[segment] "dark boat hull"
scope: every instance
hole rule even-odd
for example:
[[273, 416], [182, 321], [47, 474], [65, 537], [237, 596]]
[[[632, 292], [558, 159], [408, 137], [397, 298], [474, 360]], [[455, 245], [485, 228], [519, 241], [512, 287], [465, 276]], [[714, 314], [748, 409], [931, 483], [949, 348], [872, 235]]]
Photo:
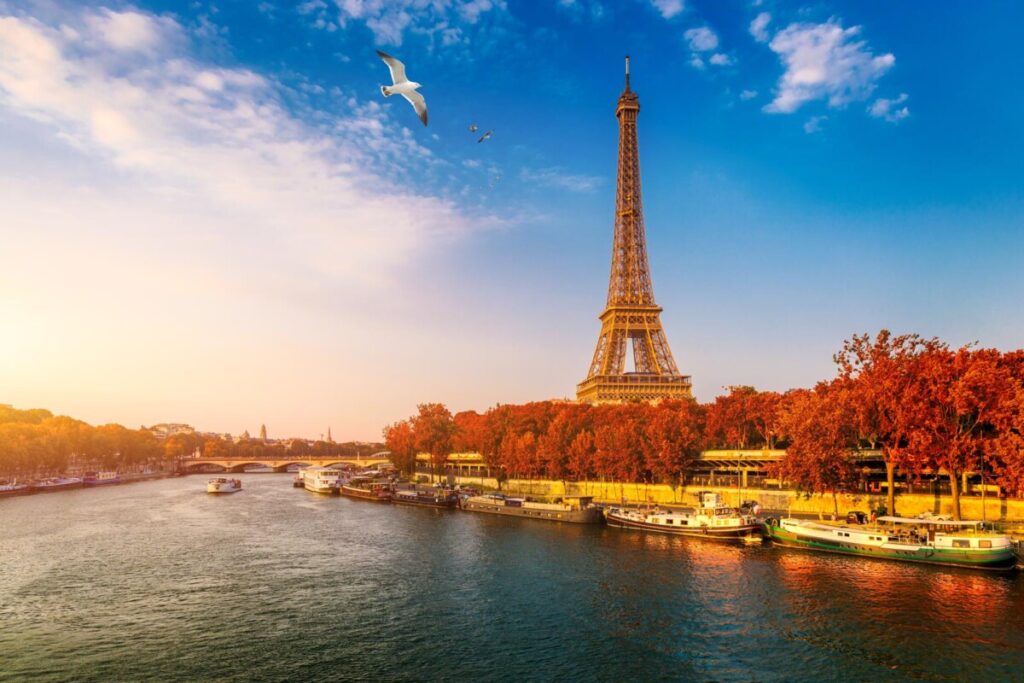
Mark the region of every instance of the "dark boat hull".
[[561, 511], [555, 510], [546, 510], [486, 503], [479, 503], [471, 500], [464, 502], [461, 506], [463, 510], [540, 520], [582, 524], [600, 524], [603, 520], [603, 515], [600, 509], [594, 508]]
[[394, 504], [447, 509], [451, 509], [456, 507], [459, 502], [456, 498], [437, 500], [426, 498], [417, 498], [398, 496], [392, 496], [391, 500]]
[[634, 529], [674, 535], [711, 539], [728, 540], [735, 540], [743, 537], [761, 533], [761, 525], [753, 524], [723, 529], [716, 529], [708, 527], [695, 528], [681, 527], [671, 527], [632, 520], [609, 514], [606, 520], [609, 526], [613, 526], [621, 528]]
[[380, 503], [392, 503], [391, 494], [382, 495], [369, 490], [346, 486], [342, 486], [340, 492], [341, 495], [352, 498]]
[[843, 544], [839, 542], [827, 543], [822, 539], [803, 537], [769, 523], [766, 527], [766, 533], [773, 544], [781, 547], [893, 561], [909, 562], [928, 565], [992, 571], [1013, 571], [1019, 562], [1012, 550], [1006, 553], [983, 553], [959, 551], [935, 551], [925, 547], [914, 553], [869, 546], [849, 544]]

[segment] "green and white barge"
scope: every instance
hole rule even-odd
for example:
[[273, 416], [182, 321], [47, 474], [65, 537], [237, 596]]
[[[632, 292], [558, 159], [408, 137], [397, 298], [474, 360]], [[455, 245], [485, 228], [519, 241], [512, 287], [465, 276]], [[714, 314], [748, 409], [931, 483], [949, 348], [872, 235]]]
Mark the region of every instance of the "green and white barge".
[[1015, 568], [1018, 562], [1011, 539], [1008, 535], [986, 530], [982, 521], [954, 521], [882, 516], [873, 525], [833, 524], [792, 518], [770, 519], [765, 522], [765, 533], [775, 545], [787, 547], [892, 560], [987, 570], [1009, 571]]

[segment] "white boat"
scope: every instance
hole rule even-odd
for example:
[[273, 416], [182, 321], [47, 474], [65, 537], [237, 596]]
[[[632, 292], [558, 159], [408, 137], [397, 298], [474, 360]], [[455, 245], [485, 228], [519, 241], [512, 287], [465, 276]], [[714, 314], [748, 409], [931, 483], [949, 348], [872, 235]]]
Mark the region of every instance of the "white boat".
[[766, 526], [769, 537], [777, 545], [789, 547], [893, 560], [991, 570], [1013, 570], [1017, 563], [1011, 539], [1008, 535], [985, 529], [983, 522], [976, 520], [953, 521], [883, 516], [873, 525], [833, 524], [790, 518], [768, 520]]
[[8, 483], [0, 484], [0, 497], [21, 495], [29, 493], [32, 491], [32, 487], [26, 484]]
[[341, 470], [330, 467], [310, 467], [305, 469], [301, 472], [304, 489], [312, 492], [332, 495], [338, 493], [341, 486], [341, 480], [342, 474]]
[[207, 486], [207, 492], [215, 494], [225, 494], [239, 492], [242, 488], [242, 484], [240, 480], [235, 478], [226, 478], [220, 477], [209, 480]]
[[735, 509], [724, 505], [721, 496], [715, 492], [700, 492], [699, 497], [700, 506], [691, 512], [689, 511], [611, 507], [605, 510], [606, 521], [610, 526], [645, 530], [678, 535], [697, 536], [706, 538], [733, 539], [759, 535], [761, 527], [754, 516], [741, 513]]
[[83, 479], [75, 477], [59, 477], [46, 479], [36, 482], [33, 486], [34, 490], [40, 492], [49, 492], [79, 488], [83, 486]]
[[86, 472], [84, 478], [84, 486], [95, 486], [117, 484], [121, 482], [118, 472], [114, 471], [102, 471], [98, 472]]

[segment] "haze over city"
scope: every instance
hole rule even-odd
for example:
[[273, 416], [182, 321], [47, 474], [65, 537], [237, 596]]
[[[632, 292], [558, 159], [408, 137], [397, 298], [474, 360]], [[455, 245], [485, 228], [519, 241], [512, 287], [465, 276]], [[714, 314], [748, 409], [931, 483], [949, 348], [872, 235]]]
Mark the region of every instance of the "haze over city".
[[[632, 86], [641, 96], [639, 135], [647, 234], [655, 292], [676, 360], [702, 402], [737, 383], [780, 391], [831, 376], [831, 356], [850, 334], [884, 328], [1003, 348], [1021, 346], [1021, 128], [1024, 115], [1015, 32], [1024, 12], [1017, 4], [872, 6], [837, 1], [802, 9], [780, 3], [584, 2], [331, 3], [314, 0], [296, 5], [283, 2], [0, 2], [0, 312], [0, 401], [131, 426], [173, 421], [236, 434], [266, 422], [270, 435], [378, 439], [382, 425], [410, 414], [418, 401], [443, 401], [455, 410], [573, 395], [591, 357], [607, 286], [615, 188], [616, 98], [622, 88], [622, 55], [632, 55]], [[401, 57], [431, 104], [428, 128], [400, 98], [380, 98], [388, 76], [374, 49]], [[496, 131], [484, 144], [466, 128]]]

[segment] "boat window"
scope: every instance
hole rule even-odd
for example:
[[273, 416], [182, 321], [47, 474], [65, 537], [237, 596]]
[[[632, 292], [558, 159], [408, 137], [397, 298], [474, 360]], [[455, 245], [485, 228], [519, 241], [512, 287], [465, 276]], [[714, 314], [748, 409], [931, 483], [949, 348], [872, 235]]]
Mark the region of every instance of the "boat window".
[[957, 548], [970, 548], [970, 540], [964, 539], [954, 539], [952, 542], [952, 547]]
[[989, 540], [979, 540], [978, 545], [979, 548], [991, 548], [993, 543]]

